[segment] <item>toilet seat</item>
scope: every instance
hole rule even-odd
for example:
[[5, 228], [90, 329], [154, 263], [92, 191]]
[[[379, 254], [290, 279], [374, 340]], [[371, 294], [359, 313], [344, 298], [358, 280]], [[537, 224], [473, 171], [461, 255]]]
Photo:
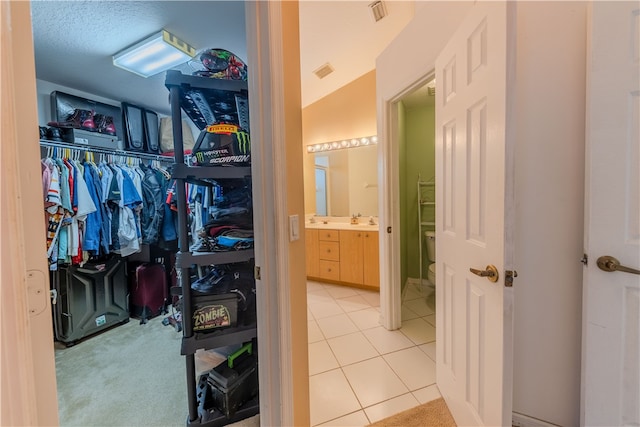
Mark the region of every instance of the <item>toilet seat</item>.
[[428, 272], [434, 275], [435, 277], [436, 271], [436, 263], [431, 263], [428, 267]]
[[436, 263], [430, 263], [428, 267], [427, 278], [428, 282], [433, 286], [435, 286], [436, 278]]

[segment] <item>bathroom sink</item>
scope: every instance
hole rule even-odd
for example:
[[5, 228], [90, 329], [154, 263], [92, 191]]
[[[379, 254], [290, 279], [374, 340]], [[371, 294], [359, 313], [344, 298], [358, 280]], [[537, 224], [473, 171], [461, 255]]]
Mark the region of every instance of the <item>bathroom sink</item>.
[[331, 222], [325, 223], [321, 222], [311, 223], [308, 222], [304, 224], [306, 228], [315, 229], [330, 229], [347, 230], [356, 229], [370, 231], [378, 231], [379, 224], [371, 225], [366, 222], [355, 224], [351, 224], [348, 222]]

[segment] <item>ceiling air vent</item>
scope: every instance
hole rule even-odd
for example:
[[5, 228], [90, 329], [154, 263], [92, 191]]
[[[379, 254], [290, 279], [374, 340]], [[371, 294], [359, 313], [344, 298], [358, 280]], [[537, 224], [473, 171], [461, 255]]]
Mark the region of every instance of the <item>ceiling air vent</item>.
[[373, 2], [368, 5], [370, 9], [375, 22], [377, 22], [384, 18], [387, 14], [386, 8], [383, 1], [382, 0], [378, 0], [378, 1]]
[[334, 71], [334, 68], [328, 63], [326, 63], [312, 72], [320, 79], [324, 78], [325, 77]]

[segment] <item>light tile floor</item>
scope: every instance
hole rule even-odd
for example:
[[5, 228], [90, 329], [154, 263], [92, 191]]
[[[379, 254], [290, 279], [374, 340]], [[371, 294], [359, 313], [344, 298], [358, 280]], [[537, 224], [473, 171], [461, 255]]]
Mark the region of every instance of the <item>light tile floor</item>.
[[380, 303], [379, 293], [360, 289], [309, 281], [307, 285], [310, 389], [310, 413], [312, 426], [364, 426], [397, 413], [441, 397], [435, 382], [435, 300], [433, 290], [423, 290], [418, 285], [408, 284], [403, 296], [402, 313], [402, 328], [396, 331], [389, 331], [379, 325]]

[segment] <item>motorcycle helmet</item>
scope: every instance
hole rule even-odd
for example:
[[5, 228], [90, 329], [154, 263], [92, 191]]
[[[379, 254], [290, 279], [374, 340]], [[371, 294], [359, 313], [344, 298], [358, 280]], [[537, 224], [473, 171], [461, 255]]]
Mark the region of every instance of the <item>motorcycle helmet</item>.
[[193, 59], [189, 63], [194, 70], [193, 75], [212, 78], [231, 80], [247, 80], [247, 65], [233, 53], [227, 50], [218, 48], [204, 49]]

